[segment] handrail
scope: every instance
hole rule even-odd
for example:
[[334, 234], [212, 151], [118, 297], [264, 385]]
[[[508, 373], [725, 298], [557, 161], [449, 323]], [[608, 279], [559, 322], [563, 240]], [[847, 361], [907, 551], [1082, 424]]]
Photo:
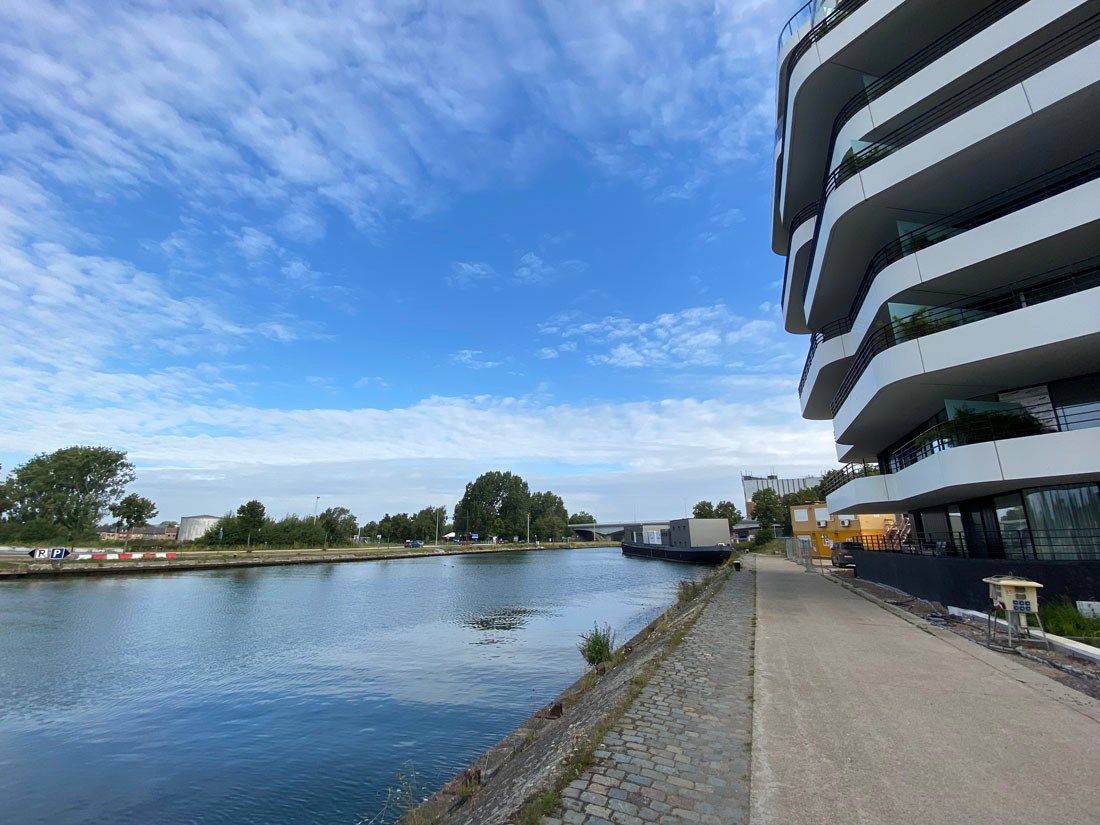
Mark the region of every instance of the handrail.
[[809, 219], [816, 216], [821, 201], [814, 201], [797, 211], [792, 217], [789, 224], [789, 234], [793, 234], [794, 229]]
[[819, 490], [822, 497], [827, 496], [856, 478], [877, 476], [881, 473], [877, 465], [865, 462], [844, 465], [841, 469], [832, 471], [823, 476], [822, 480], [819, 484]]
[[811, 7], [814, 5], [814, 0], [807, 0], [798, 10], [793, 13], [786, 23], [781, 29], [777, 39], [777, 58], [784, 45], [801, 25], [801, 21], [796, 24], [795, 22], [796, 18], [803, 17], [808, 19], [812, 18], [813, 12]]
[[[786, 96], [789, 92], [789, 85], [794, 66], [811, 47], [851, 14], [867, 2], [867, 0], [837, 0], [837, 6], [810, 29], [791, 51], [783, 67], [780, 87], [783, 91], [784, 99], [779, 101], [782, 111], [786, 112]], [[811, 0], [795, 13], [781, 32], [777, 52], [781, 52], [785, 41], [784, 36], [793, 21], [809, 7], [820, 5], [820, 0]], [[786, 35], [788, 39], [798, 27], [792, 27]], [[811, 16], [816, 15], [816, 8], [811, 12]]]
[[877, 276], [888, 266], [915, 252], [1092, 180], [1100, 176], [1100, 151], [1095, 151], [956, 212], [906, 233], [885, 245], [872, 257], [857, 290], [849, 313], [822, 326], [812, 337], [799, 388], [800, 395], [804, 388], [815, 352], [820, 343], [850, 331]]
[[860, 172], [1015, 85], [1100, 39], [1100, 13], [1097, 13], [1056, 37], [1016, 59], [907, 122], [858, 151], [846, 156], [827, 176], [821, 199], [823, 204], [838, 187]]
[[861, 343], [831, 403], [831, 413], [835, 417], [866, 369], [877, 355], [897, 345], [942, 331], [1011, 312], [1100, 286], [1100, 255], [1005, 285], [994, 290], [937, 307], [927, 307], [908, 316], [880, 325], [868, 334]]
[[957, 447], [1075, 429], [1093, 428], [1100, 425], [1100, 412], [1089, 410], [1078, 412], [1057, 411], [1047, 402], [1028, 405], [1017, 405], [1018, 409], [1010, 411], [977, 411], [963, 409], [958, 412], [956, 418], [933, 425], [907, 441], [886, 455], [881, 468], [888, 473], [896, 473], [932, 455]]
[[861, 534], [857, 541], [865, 550], [920, 555], [971, 558], [1002, 558], [1022, 560], [1061, 561], [1071, 562], [1100, 559], [1100, 530], [1093, 528], [1068, 528], [1049, 530], [1033, 530], [1023, 521], [1023, 526], [1004, 525], [998, 529], [977, 529], [972, 526], [970, 531], [929, 531], [896, 536], [888, 534]]
[[826, 159], [831, 159], [834, 153], [837, 139], [844, 126], [861, 110], [960, 45], [1028, 2], [1028, 0], [996, 0], [942, 36], [914, 54], [890, 71], [878, 78], [852, 97], [840, 110], [833, 123]]

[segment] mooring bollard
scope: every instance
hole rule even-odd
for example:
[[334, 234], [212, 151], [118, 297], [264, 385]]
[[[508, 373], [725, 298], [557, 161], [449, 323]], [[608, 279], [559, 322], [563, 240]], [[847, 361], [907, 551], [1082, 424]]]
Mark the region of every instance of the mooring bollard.
[[736, 572], [740, 572], [742, 568], [740, 560], [735, 560], [733, 565]]

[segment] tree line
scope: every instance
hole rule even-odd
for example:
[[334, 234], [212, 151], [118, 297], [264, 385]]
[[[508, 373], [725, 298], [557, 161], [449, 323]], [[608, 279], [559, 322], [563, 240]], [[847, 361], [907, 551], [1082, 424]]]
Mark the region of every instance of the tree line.
[[103, 447], [78, 445], [36, 455], [12, 470], [0, 486], [0, 541], [45, 541], [70, 542], [95, 539], [97, 525], [109, 514], [114, 517], [114, 523], [128, 529], [145, 526], [158, 514], [154, 501], [135, 493], [126, 493], [126, 488], [137, 478], [134, 469], [125, 452]]

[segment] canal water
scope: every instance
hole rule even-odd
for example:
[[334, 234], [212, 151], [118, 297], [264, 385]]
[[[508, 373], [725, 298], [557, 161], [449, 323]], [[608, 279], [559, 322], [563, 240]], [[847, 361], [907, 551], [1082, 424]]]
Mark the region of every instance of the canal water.
[[399, 788], [430, 792], [581, 675], [585, 665], [576, 647], [578, 635], [597, 622], [611, 624], [622, 643], [674, 601], [677, 580], [699, 575], [698, 568], [623, 557], [617, 548], [590, 549], [128, 576], [0, 584], [0, 820], [22, 825], [88, 823], [353, 823], [387, 821], [386, 800]]

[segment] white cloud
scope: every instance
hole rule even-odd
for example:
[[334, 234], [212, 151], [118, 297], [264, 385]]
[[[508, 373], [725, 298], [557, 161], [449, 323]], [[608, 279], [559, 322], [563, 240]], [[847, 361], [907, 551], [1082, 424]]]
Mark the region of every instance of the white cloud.
[[528, 252], [521, 257], [519, 265], [515, 271], [514, 276], [517, 281], [526, 284], [535, 284], [543, 281], [555, 271], [554, 267], [550, 265], [542, 258], [534, 252]]
[[775, 359], [783, 360], [791, 358], [790, 345], [773, 319], [748, 319], [732, 313], [724, 303], [659, 314], [652, 320], [644, 321], [618, 315], [607, 316], [597, 320], [584, 322], [575, 314], [557, 316], [539, 327], [543, 334], [558, 335], [574, 346], [580, 341], [590, 353], [588, 358], [591, 363], [624, 368], [712, 368], [745, 369], [745, 354], [752, 353], [762, 366], [773, 369]]
[[245, 227], [234, 241], [235, 245], [240, 253], [250, 264], [255, 265], [260, 263], [279, 250], [278, 246], [272, 237], [266, 233], [252, 227]]
[[535, 352], [536, 357], [543, 360], [551, 360], [559, 357], [559, 352], [557, 349], [550, 347], [543, 347]]
[[483, 358], [483, 354], [480, 350], [468, 349], [462, 349], [455, 352], [450, 355], [450, 360], [455, 363], [473, 369], [487, 369], [500, 366], [505, 362], [490, 360]]
[[451, 272], [446, 279], [448, 285], [455, 288], [467, 288], [479, 282], [491, 279], [496, 276], [495, 270], [488, 264], [484, 262], [456, 262], [452, 264]]
[[[456, 501], [464, 482], [483, 470], [504, 466], [544, 480], [539, 483], [578, 495], [599, 488], [606, 517], [629, 515], [625, 490], [638, 490], [641, 481], [661, 475], [689, 488], [702, 480], [726, 478], [732, 493], [739, 469], [817, 470], [834, 463], [828, 424], [801, 426], [796, 397], [786, 388], [774, 395], [761, 388], [744, 401], [680, 399], [625, 403], [556, 404], [525, 398], [430, 398], [399, 409], [268, 409], [197, 398], [186, 391], [167, 395], [163, 383], [123, 385], [113, 399], [103, 397], [90, 409], [75, 414], [62, 398], [28, 397], [8, 384], [0, 393], [0, 455], [25, 455], [29, 444], [44, 451], [89, 439], [126, 449], [139, 467], [138, 489], [156, 496], [163, 512], [221, 512], [245, 497], [261, 496], [276, 510], [295, 508], [294, 501], [317, 494], [351, 504], [367, 515], [422, 505], [423, 501]], [[675, 514], [680, 506], [659, 486], [647, 493], [658, 513]], [[88, 389], [101, 392], [94, 381]]]
[[323, 210], [334, 207], [363, 229], [375, 227], [393, 206], [414, 214], [432, 208], [453, 190], [528, 171], [558, 146], [580, 146], [597, 165], [667, 193], [691, 192], [714, 168], [767, 146], [774, 66], [774, 36], [788, 9], [777, 0], [594, 3], [568, 0], [532, 7], [504, 4], [428, 5], [412, 15], [396, 0], [365, 4], [339, 0], [320, 5], [240, 0], [211, 12], [187, 4], [151, 7], [75, 0], [43, 12], [38, 4], [13, 2], [0, 5], [0, 66], [6, 79], [0, 98], [0, 146], [26, 171], [107, 196], [153, 184], [178, 188], [188, 200], [224, 204], [246, 201], [271, 210], [278, 229], [298, 239], [321, 236]]

